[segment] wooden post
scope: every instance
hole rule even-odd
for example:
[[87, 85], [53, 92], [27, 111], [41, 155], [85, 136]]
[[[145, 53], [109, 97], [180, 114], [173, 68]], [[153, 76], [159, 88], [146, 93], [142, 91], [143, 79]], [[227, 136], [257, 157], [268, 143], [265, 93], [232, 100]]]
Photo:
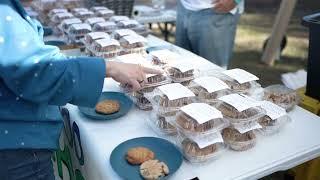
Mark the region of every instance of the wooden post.
[[263, 53], [261, 61], [271, 66], [272, 66], [274, 62], [276, 55], [277, 50], [280, 46], [282, 39], [285, 35], [291, 17], [295, 6], [297, 1], [298, 0], [282, 0], [275, 22], [273, 26], [273, 29], [271, 34], [270, 39], [267, 44], [265, 51]]

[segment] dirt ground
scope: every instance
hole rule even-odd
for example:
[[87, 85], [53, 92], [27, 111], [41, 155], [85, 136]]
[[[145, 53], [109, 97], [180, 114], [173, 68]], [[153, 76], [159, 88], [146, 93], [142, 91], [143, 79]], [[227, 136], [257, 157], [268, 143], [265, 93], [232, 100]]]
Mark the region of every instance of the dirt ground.
[[[320, 3], [316, 2], [312, 8], [301, 3], [298, 3], [290, 22], [286, 35], [288, 39], [287, 45], [282, 54], [280, 61], [277, 61], [273, 67], [269, 67], [259, 61], [261, 60], [263, 43], [270, 35], [272, 27], [278, 8], [278, 6], [266, 6], [260, 7], [249, 4], [246, 8], [246, 12], [242, 15], [238, 26], [234, 52], [231, 62], [230, 67], [231, 68], [239, 67], [247, 70], [255, 74], [260, 77], [260, 83], [264, 86], [272, 84], [281, 83], [281, 74], [288, 72], [293, 72], [302, 69], [306, 69], [308, 52], [308, 29], [301, 25], [301, 18], [306, 15], [312, 13], [317, 6], [320, 10]], [[167, 0], [166, 3], [167, 8], [174, 9], [176, 4], [175, 0]], [[151, 0], [137, 0], [136, 4], [151, 4]], [[161, 34], [157, 28], [153, 28], [153, 33], [161, 38]], [[174, 42], [175, 39], [173, 34], [168, 41]]]

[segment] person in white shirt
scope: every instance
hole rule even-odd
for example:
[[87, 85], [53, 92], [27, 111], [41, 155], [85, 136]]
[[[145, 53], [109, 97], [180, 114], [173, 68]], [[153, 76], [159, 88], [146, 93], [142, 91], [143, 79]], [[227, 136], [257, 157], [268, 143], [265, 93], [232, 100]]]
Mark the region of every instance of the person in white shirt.
[[196, 54], [203, 57], [224, 68], [227, 68], [232, 54], [237, 26], [240, 16], [244, 10], [244, 0], [178, 0], [178, 9], [176, 35], [176, 44], [181, 47], [191, 51]]

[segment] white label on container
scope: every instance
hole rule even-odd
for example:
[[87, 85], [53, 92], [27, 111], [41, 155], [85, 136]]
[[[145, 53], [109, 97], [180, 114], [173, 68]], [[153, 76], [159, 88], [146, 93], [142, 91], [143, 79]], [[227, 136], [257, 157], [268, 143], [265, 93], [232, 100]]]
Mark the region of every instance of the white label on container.
[[240, 69], [236, 68], [238, 69], [235, 69], [223, 71], [224, 74], [235, 80], [241, 84], [248, 82], [253, 81], [259, 80], [260, 79], [256, 76], [244, 70]]
[[115, 45], [113, 46], [120, 46], [119, 42], [117, 40], [113, 39], [99, 39], [101, 40], [97, 40], [96, 43], [97, 43], [103, 47], [111, 46]]
[[196, 136], [191, 138], [192, 140], [198, 144], [199, 148], [201, 148], [201, 149], [213, 144], [220, 143], [224, 142], [222, 136], [220, 132], [219, 132], [205, 136]]
[[254, 99], [249, 97], [242, 94], [231, 94], [229, 95], [223, 96], [219, 98], [218, 99], [232, 106], [238, 110], [240, 112], [241, 112], [248, 109], [253, 107], [260, 106], [261, 104], [261, 102], [257, 101]]
[[150, 52], [151, 55], [157, 58], [162, 62], [167, 63], [172, 63], [176, 61], [179, 57], [180, 55], [169, 50], [165, 49], [163, 50], [158, 50]]
[[245, 133], [253, 130], [262, 128], [262, 126], [257, 122], [250, 122], [252, 123], [248, 123], [244, 125], [235, 125], [234, 128], [238, 130], [241, 134], [244, 134]]
[[182, 85], [179, 83], [171, 83], [173, 84], [169, 84], [158, 87], [158, 88], [163, 94], [167, 96], [169, 100], [173, 100], [186, 97], [193, 97], [196, 95], [193, 92], [186, 87]]
[[150, 64], [150, 63], [145, 57], [140, 54], [134, 53], [135, 54], [130, 54], [122, 55], [117, 57], [118, 60], [124, 63], [140, 64], [144, 64], [148, 63]]
[[275, 120], [281, 117], [286, 115], [287, 114], [285, 109], [271, 102], [267, 101], [263, 101], [261, 105], [262, 108], [266, 111], [266, 115], [270, 117], [273, 120]]
[[106, 39], [110, 39], [110, 37], [107, 33], [103, 32], [94, 32], [87, 34], [94, 40], [102, 38]]
[[94, 13], [90, 11], [81, 11], [76, 13], [81, 16], [89, 15], [93, 15]]
[[129, 44], [138, 43], [145, 43], [147, 42], [146, 38], [143, 37], [139, 35], [130, 35], [122, 37], [127, 41], [128, 41]]
[[72, 27], [76, 30], [90, 30], [91, 32], [91, 26], [88, 24], [83, 23], [81, 24], [73, 24]]
[[52, 9], [51, 12], [52, 13], [56, 14], [57, 13], [65, 13], [69, 12], [65, 9]]
[[194, 103], [181, 107], [181, 111], [182, 111], [192, 118], [200, 124], [202, 124], [211, 120], [219, 118], [222, 118], [223, 116], [221, 112], [215, 108], [207, 104], [203, 103]]
[[77, 12], [84, 11], [88, 11], [88, 9], [84, 8], [76, 8], [72, 9], [72, 11]]
[[67, 25], [79, 23], [83, 23], [82, 22], [80, 19], [76, 18], [71, 18], [73, 19], [66, 19], [62, 21], [62, 23]]
[[128, 20], [127, 21], [123, 21], [119, 22], [121, 23], [125, 26], [132, 25], [138, 25], [139, 23], [135, 20]]
[[111, 26], [112, 27], [117, 25], [113, 22], [107, 21], [109, 22], [104, 22], [98, 23], [96, 24], [102, 27], [106, 27]]
[[112, 16], [110, 20], [118, 22], [119, 21], [124, 21], [129, 20], [129, 18], [125, 16], [113, 16], [113, 18]]
[[171, 63], [168, 65], [179, 70], [183, 73], [189, 71], [189, 70], [193, 70], [194, 68], [193, 62], [192, 64], [190, 61], [185, 60], [182, 64], [182, 62], [177, 62]]
[[229, 87], [226, 83], [219, 79], [215, 77], [201, 77], [199, 78], [195, 78], [197, 79], [193, 80], [196, 84], [204, 88], [210, 93], [215, 92], [220, 90], [229, 89]]
[[104, 22], [106, 21], [102, 18], [98, 17], [93, 17], [95, 18], [89, 18], [87, 19], [87, 23], [92, 24], [103, 22]]
[[56, 17], [61, 18], [69, 17], [73, 17], [74, 16], [70, 13], [59, 13], [55, 15]]
[[114, 11], [107, 9], [103, 9], [105, 10], [99, 10], [96, 12], [102, 14], [100, 15], [114, 14]]
[[135, 35], [137, 34], [133, 31], [129, 29], [123, 29], [119, 30], [116, 30], [115, 33], [122, 37], [124, 36], [131, 35]]

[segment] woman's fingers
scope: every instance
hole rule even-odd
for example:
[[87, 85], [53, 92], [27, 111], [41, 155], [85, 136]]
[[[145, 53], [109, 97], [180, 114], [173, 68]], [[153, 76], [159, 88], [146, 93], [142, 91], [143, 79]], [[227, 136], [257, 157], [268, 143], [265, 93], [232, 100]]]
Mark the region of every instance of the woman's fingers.
[[163, 74], [163, 71], [158, 69], [151, 68], [147, 67], [143, 67], [142, 65], [142, 71], [146, 74], [160, 74], [158, 75]]
[[134, 79], [130, 79], [129, 83], [131, 86], [133, 91], [137, 91], [137, 90], [141, 89], [141, 86], [138, 81]]

